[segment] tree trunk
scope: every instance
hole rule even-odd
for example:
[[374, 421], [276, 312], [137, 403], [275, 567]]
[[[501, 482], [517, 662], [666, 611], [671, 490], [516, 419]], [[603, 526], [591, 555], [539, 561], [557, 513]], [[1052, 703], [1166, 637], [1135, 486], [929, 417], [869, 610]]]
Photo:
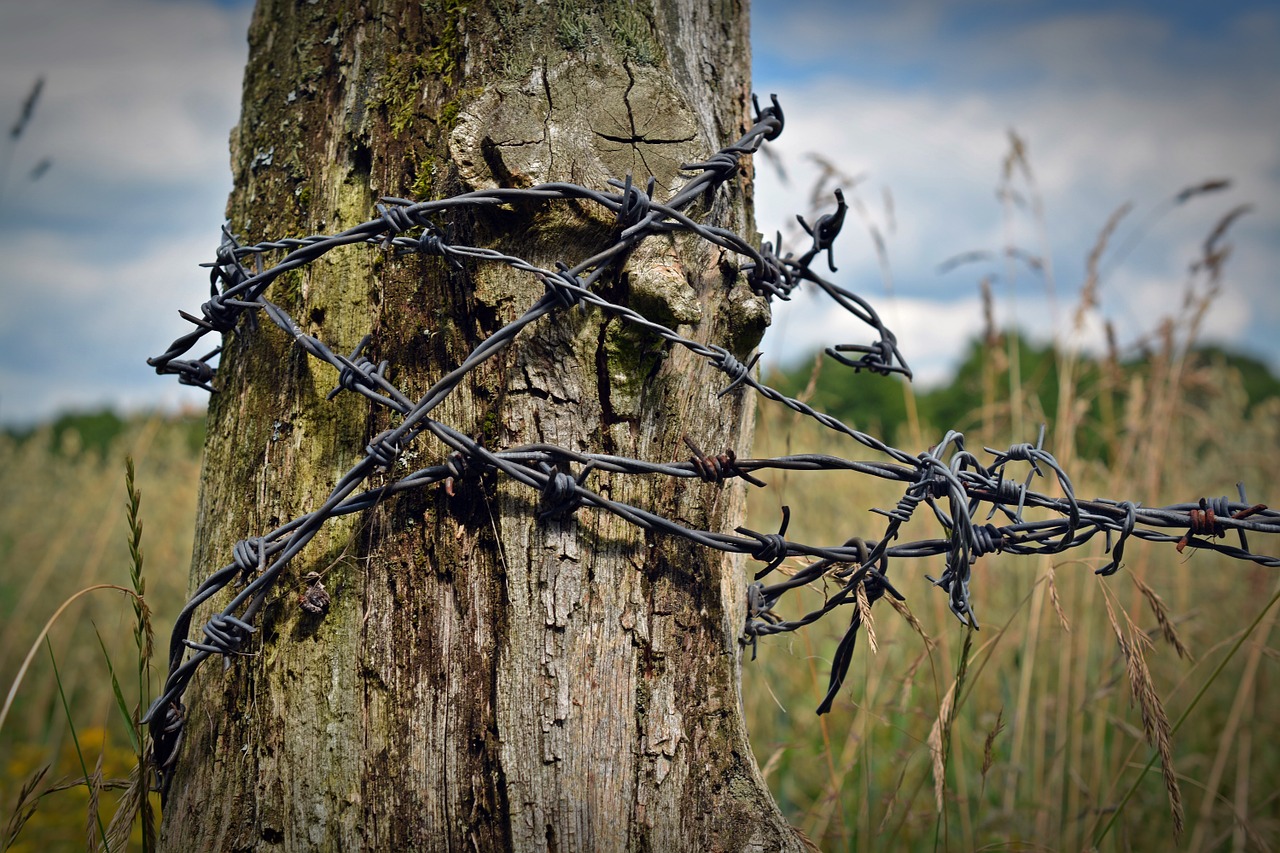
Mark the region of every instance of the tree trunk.
[[[164, 810], [163, 845], [172, 850], [801, 850], [763, 783], [747, 742], [739, 693], [745, 564], [675, 538], [646, 534], [611, 514], [582, 508], [570, 518], [537, 520], [537, 492], [487, 473], [387, 500], [372, 510], [332, 520], [290, 565], [246, 646], [227, 671], [206, 665], [188, 689], [186, 738]], [[596, 4], [382, 0], [336, 4], [260, 0], [250, 31], [242, 121], [231, 137], [235, 188], [227, 209], [232, 229], [246, 242], [342, 230], [372, 217], [378, 196], [442, 197], [469, 189], [568, 180], [604, 190], [608, 178], [656, 176], [661, 199], [682, 182], [678, 165], [703, 159], [746, 130], [749, 61], [745, 1], [621, 0]], [[468, 378], [432, 416], [494, 448], [539, 442], [661, 461], [688, 459], [684, 435], [706, 450], [749, 449], [753, 401], [738, 391], [715, 399], [728, 380], [703, 361], [596, 309], [574, 309], [541, 320]], [[248, 317], [227, 337], [210, 413], [192, 584], [228, 562], [232, 545], [316, 508], [376, 434], [397, 422], [353, 393], [325, 399], [337, 378], [271, 324]], [[373, 335], [368, 354], [411, 399], [544, 294], [536, 278], [494, 265], [451, 269], [441, 258], [399, 257], [356, 245], [279, 278], [266, 296], [336, 351]], [[768, 305], [749, 290], [733, 257], [689, 237], [647, 239], [606, 293], [697, 341], [721, 344], [745, 360], [768, 322]], [[440, 219], [452, 242], [492, 246], [545, 267], [589, 257], [615, 239], [613, 223], [583, 205], [555, 202]], [[730, 530], [742, 520], [742, 485], [590, 473], [591, 488], [703, 529]], [[750, 234], [748, 176], [734, 177], [697, 215]], [[386, 478], [444, 459], [448, 449], [424, 435]], [[319, 572], [332, 601], [318, 616], [298, 606], [308, 572]], [[223, 592], [196, 619], [227, 605]]]

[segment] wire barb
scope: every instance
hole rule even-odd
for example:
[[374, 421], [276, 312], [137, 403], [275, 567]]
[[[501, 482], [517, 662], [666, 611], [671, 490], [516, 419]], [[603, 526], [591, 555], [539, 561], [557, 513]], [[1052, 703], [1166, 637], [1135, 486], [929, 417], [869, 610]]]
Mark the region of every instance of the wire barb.
[[[703, 548], [752, 557], [766, 565], [744, 589], [746, 612], [742, 640], [756, 654], [758, 637], [796, 630], [850, 604], [851, 622], [832, 659], [829, 689], [817, 712], [828, 712], [845, 678], [861, 624], [858, 597], [872, 603], [887, 595], [903, 598], [887, 578], [890, 559], [945, 558], [945, 571], [933, 583], [943, 589], [958, 620], [977, 628], [970, 590], [972, 563], [990, 553], [1050, 554], [1083, 544], [1095, 535], [1118, 536], [1102, 575], [1118, 571], [1129, 538], [1189, 546], [1276, 568], [1280, 558], [1250, 552], [1244, 531], [1280, 534], [1280, 514], [1260, 504], [1223, 498], [1161, 508], [1077, 498], [1069, 477], [1045, 447], [1043, 427], [1036, 443], [1013, 444], [984, 466], [954, 430], [926, 452], [910, 454], [770, 387], [753, 375], [761, 352], [742, 362], [727, 349], [696, 340], [606, 296], [596, 282], [622, 272], [625, 260], [643, 240], [680, 233], [738, 257], [752, 292], [782, 301], [806, 281], [870, 330], [872, 341], [828, 347], [827, 355], [856, 371], [912, 376], [895, 337], [866, 299], [823, 278], [810, 265], [823, 252], [834, 273], [833, 246], [848, 210], [841, 189], [835, 191], [836, 209], [803, 226], [813, 243], [798, 259], [782, 248], [780, 236], [757, 247], [729, 230], [693, 220], [686, 210], [739, 173], [741, 159], [779, 136], [785, 119], [775, 95], [763, 110], [754, 96], [755, 122], [739, 139], [700, 162], [681, 167], [692, 173], [674, 195], [658, 201], [652, 177], [642, 191], [629, 176], [608, 182], [616, 193], [568, 183], [482, 190], [440, 200], [381, 199], [374, 218], [338, 234], [279, 239], [245, 247], [225, 228], [209, 273], [210, 295], [197, 314], [182, 313], [194, 328], [148, 362], [158, 372], [213, 392], [220, 345], [198, 359], [189, 356], [206, 334], [235, 334], [240, 316], [261, 314], [291, 338], [304, 357], [326, 363], [337, 375], [329, 400], [351, 390], [400, 420], [376, 435], [319, 508], [233, 545], [230, 563], [208, 576], [175, 620], [165, 689], [147, 712], [160, 791], [172, 780], [187, 711], [181, 700], [199, 665], [216, 654], [228, 668], [256, 629], [253, 622], [290, 562], [331, 518], [367, 510], [390, 496], [439, 484], [454, 499], [456, 484], [496, 473], [537, 491], [536, 519], [567, 521], [584, 508], [610, 513], [654, 535], [680, 537]], [[682, 348], [729, 377], [718, 399], [743, 386], [883, 456], [871, 462], [814, 454], [741, 461], [732, 448], [711, 456], [685, 435], [692, 457], [677, 461], [642, 460], [544, 444], [493, 450], [430, 416], [468, 374], [499, 353], [533, 323], [574, 307], [631, 325], [665, 346]], [[348, 356], [334, 352], [265, 295], [282, 273], [303, 267], [337, 248], [356, 245], [393, 250], [392, 257], [439, 256], [456, 272], [476, 264], [500, 264], [540, 281], [546, 292], [521, 315], [478, 344], [464, 360], [413, 401], [387, 377], [388, 363], [366, 357], [372, 338], [366, 335]], [[874, 509], [884, 529], [878, 539], [853, 536], [840, 545], [816, 545], [787, 539], [791, 510], [784, 505], [778, 533], [702, 531], [650, 510], [623, 503], [585, 485], [589, 471], [598, 470], [617, 477], [658, 475], [722, 485], [734, 477], [764, 487], [754, 473], [769, 471], [844, 471], [900, 483], [904, 492], [892, 510]], [[447, 243], [434, 218], [518, 202], [594, 204], [613, 214], [613, 244], [574, 264], [559, 260], [549, 269], [491, 248]], [[823, 579], [840, 585], [821, 607], [796, 619], [786, 619], [776, 610], [789, 591]], [[446, 457], [402, 476], [412, 441], [426, 431], [449, 448]], [[310, 618], [321, 618], [331, 599], [318, 574], [310, 573], [298, 602]], [[188, 639], [197, 610], [230, 585], [238, 592], [202, 626], [199, 642]], [[811, 562], [772, 585], [762, 582], [790, 556]], [[906, 527], [931, 523], [942, 527], [942, 537], [908, 538]], [[1030, 489], [1035, 477], [1049, 478], [1057, 496]], [[1221, 541], [1232, 528], [1239, 533], [1239, 547]], [[1022, 463], [1029, 469], [1021, 481], [1007, 469]], [[367, 483], [381, 469], [380, 486]]]

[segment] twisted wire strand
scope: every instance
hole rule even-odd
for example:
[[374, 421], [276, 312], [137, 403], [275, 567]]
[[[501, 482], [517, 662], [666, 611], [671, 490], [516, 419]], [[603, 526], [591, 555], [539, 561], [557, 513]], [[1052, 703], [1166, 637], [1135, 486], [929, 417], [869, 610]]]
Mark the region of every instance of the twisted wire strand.
[[[181, 698], [202, 662], [216, 654], [228, 667], [255, 633], [255, 619], [290, 562], [331, 518], [364, 511], [401, 492], [418, 490], [489, 472], [512, 479], [533, 490], [538, 523], [563, 523], [583, 511], [608, 512], [646, 531], [682, 538], [715, 551], [745, 555], [765, 565], [744, 591], [748, 610], [741, 640], [755, 649], [758, 637], [797, 630], [856, 600], [859, 584], [871, 601], [903, 594], [888, 581], [890, 561], [946, 555], [945, 572], [932, 582], [944, 589], [956, 618], [976, 627], [969, 588], [971, 564], [988, 553], [1051, 554], [1082, 545], [1102, 532], [1112, 559], [1099, 573], [1115, 573], [1130, 538], [1209, 550], [1264, 566], [1280, 567], [1280, 559], [1250, 551], [1244, 533], [1280, 534], [1280, 514], [1259, 504], [1216, 498], [1152, 509], [1123, 501], [1078, 499], [1068, 475], [1039, 441], [995, 451], [988, 465], [964, 448], [964, 435], [950, 430], [938, 444], [914, 456], [770, 387], [754, 376], [759, 352], [744, 360], [721, 346], [699, 343], [625, 305], [612, 302], [593, 288], [648, 237], [685, 232], [742, 258], [739, 269], [752, 290], [767, 299], [785, 299], [807, 281], [875, 333], [872, 343], [835, 345], [827, 355], [856, 371], [912, 376], [895, 338], [868, 301], [817, 274], [809, 265], [824, 254], [834, 273], [833, 247], [847, 208], [838, 189], [836, 210], [805, 226], [813, 244], [798, 257], [782, 251], [780, 237], [757, 248], [729, 230], [697, 222], [684, 209], [712, 193], [739, 171], [740, 161], [783, 131], [783, 111], [774, 96], [749, 129], [741, 138], [703, 161], [682, 166], [689, 178], [666, 202], [654, 198], [655, 181], [610, 180], [614, 193], [558, 181], [522, 189], [485, 189], [427, 202], [384, 196], [375, 217], [340, 233], [241, 245], [227, 229], [210, 269], [211, 294], [198, 315], [179, 312], [194, 328], [147, 362], [159, 372], [213, 392], [219, 347], [198, 358], [186, 357], [208, 333], [235, 334], [240, 317], [260, 314], [291, 337], [306, 356], [329, 365], [337, 374], [329, 400], [348, 390], [397, 415], [399, 423], [374, 437], [320, 506], [262, 535], [246, 537], [232, 548], [231, 562], [207, 577], [178, 615], [169, 644], [169, 676], [147, 714], [160, 790], [166, 791], [182, 740], [186, 709]], [[752, 390], [884, 456], [885, 460], [859, 461], [821, 454], [741, 459], [732, 446], [713, 456], [684, 439], [694, 456], [684, 461], [656, 461], [577, 451], [542, 442], [504, 449], [490, 449], [430, 415], [472, 370], [501, 352], [542, 318], [572, 310], [599, 310], [699, 357], [728, 378], [718, 396]], [[439, 377], [415, 402], [385, 377], [389, 364], [364, 355], [372, 339], [367, 335], [345, 356], [303, 329], [264, 294], [278, 277], [343, 246], [367, 245], [400, 257], [413, 254], [441, 257], [454, 270], [485, 262], [505, 265], [541, 281], [545, 291], [524, 313], [477, 345], [458, 366]], [[768, 471], [843, 471], [902, 483], [904, 495], [893, 509], [873, 509], [885, 518], [880, 538], [852, 537], [840, 545], [815, 545], [788, 539], [789, 508], [773, 534], [737, 527], [733, 533], [695, 529], [653, 511], [613, 500], [590, 486], [592, 474], [672, 477], [722, 485], [736, 477], [759, 487]], [[511, 203], [547, 204], [571, 200], [594, 203], [612, 214], [617, 229], [613, 243], [575, 264], [562, 260], [550, 270], [493, 249], [449, 243], [434, 220], [450, 213]], [[826, 577], [840, 585], [821, 607], [788, 621], [774, 610], [788, 592]], [[850, 664], [861, 620], [856, 607], [832, 663], [828, 692], [817, 712], [828, 712]], [[426, 432], [449, 448], [445, 458], [401, 476], [407, 449]], [[924, 505], [944, 536], [898, 541], [903, 528]], [[232, 599], [190, 638], [197, 609], [230, 586]], [[812, 560], [788, 578], [769, 585], [762, 578], [795, 558]], [[1060, 496], [1030, 489], [1035, 477], [1048, 478]], [[378, 471], [388, 472], [382, 485], [367, 484]], [[1240, 546], [1219, 541], [1234, 529]], [[265, 256], [282, 252], [284, 257], [269, 265]], [[1010, 468], [1027, 465], [1022, 481]]]

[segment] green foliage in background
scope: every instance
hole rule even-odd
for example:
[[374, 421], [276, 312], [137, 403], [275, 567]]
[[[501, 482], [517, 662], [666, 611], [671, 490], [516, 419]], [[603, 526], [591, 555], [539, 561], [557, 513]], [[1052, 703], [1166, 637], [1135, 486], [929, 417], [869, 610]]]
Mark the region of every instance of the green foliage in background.
[[[108, 408], [93, 411], [73, 412], [62, 414], [50, 423], [37, 426], [20, 428], [7, 427], [2, 434], [19, 446], [38, 437], [53, 454], [63, 458], [75, 458], [82, 453], [95, 453], [99, 461], [117, 463], [119, 459], [109, 459], [118, 441], [131, 427], [131, 421]], [[186, 446], [191, 453], [198, 454], [203, 446], [205, 423], [203, 417], [188, 416], [174, 420], [169, 427], [183, 436]]]
[[[897, 442], [909, 436], [905, 383], [900, 377], [878, 377], [857, 373], [832, 361], [820, 366], [809, 401], [815, 407], [872, 434]], [[1134, 379], [1151, 378], [1152, 356], [1148, 353], [1121, 361], [1081, 357], [1075, 367], [1073, 400], [1083, 400], [1088, 406], [1077, 436], [1080, 455], [1091, 460], [1112, 461], [1118, 418], [1131, 398]], [[976, 338], [968, 344], [964, 357], [950, 381], [933, 389], [912, 391], [920, 420], [934, 429], [954, 428], [966, 433], [983, 424], [982, 400], [993, 357], [1007, 363], [1006, 334], [994, 341]], [[1020, 381], [1028, 396], [1025, 403], [1034, 422], [1059, 423], [1059, 370], [1068, 355], [1050, 343], [1037, 343], [1015, 333], [1012, 338], [1020, 361]], [[1211, 345], [1199, 345], [1188, 356], [1188, 366], [1193, 370], [1208, 370], [1214, 377], [1230, 377], [1244, 394], [1244, 415], [1250, 415], [1258, 404], [1280, 396], [1280, 381], [1260, 359]], [[814, 364], [810, 360], [766, 377], [768, 382], [789, 395], [803, 394], [813, 378]], [[1187, 387], [1188, 403], [1203, 403], [1215, 397], [1212, 389]]]

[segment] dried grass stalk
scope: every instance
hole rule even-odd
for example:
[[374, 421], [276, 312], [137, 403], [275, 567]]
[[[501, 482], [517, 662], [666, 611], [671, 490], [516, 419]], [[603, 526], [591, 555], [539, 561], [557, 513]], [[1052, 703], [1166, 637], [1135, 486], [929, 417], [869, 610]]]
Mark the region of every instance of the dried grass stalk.
[[24, 101], [20, 116], [10, 130], [10, 137], [15, 141], [21, 137], [34, 115], [44, 84], [43, 76], [37, 78], [32, 88]]
[[931, 729], [927, 742], [931, 755], [934, 780], [935, 803], [939, 814], [943, 810], [945, 783], [945, 767], [956, 708], [956, 697], [964, 687], [972, 644], [973, 629], [966, 632], [954, 681], [941, 702], [938, 715]]
[[100, 752], [93, 773], [84, 780], [89, 793], [89, 799], [86, 817], [86, 828], [87, 850], [91, 853], [101, 849], [101, 843], [99, 839], [100, 829], [100, 798], [103, 780], [102, 769], [104, 753]]
[[935, 805], [939, 814], [943, 811], [945, 782], [945, 757], [948, 744], [956, 690], [955, 682], [943, 698], [937, 718], [932, 726], [926, 743], [930, 751], [934, 783]]
[[865, 580], [860, 580], [855, 589], [855, 600], [861, 623], [865, 630], [870, 649], [873, 654], [878, 653], [878, 646], [870, 603], [865, 584]]
[[983, 751], [983, 759], [981, 770], [982, 787], [984, 791], [987, 776], [995, 761], [993, 748], [996, 737], [1002, 732], [1004, 727], [1003, 718], [1003, 705], [999, 711], [994, 725], [985, 737]]
[[989, 347], [995, 347], [999, 342], [999, 334], [996, 326], [994, 300], [992, 289], [992, 277], [988, 275], [983, 277], [980, 283], [981, 300], [983, 311], [983, 337], [985, 344]]
[[1108, 219], [1099, 233], [1087, 259], [1087, 268], [1086, 279], [1073, 321], [1077, 330], [1083, 327], [1086, 313], [1098, 305], [1098, 292], [1100, 281], [1100, 260], [1121, 221], [1132, 209], [1132, 204], [1126, 202], [1117, 208]]
[[906, 603], [890, 595], [885, 595], [884, 600], [904, 618], [915, 633], [919, 635], [925, 643], [926, 649], [930, 649], [935, 645], [935, 641], [925, 632], [922, 625]]
[[885, 806], [882, 818], [877, 827], [876, 836], [882, 835], [887, 829], [890, 817], [894, 813], [898, 803], [900, 794], [904, 785], [908, 763], [902, 762], [898, 774], [897, 781], [892, 790]]
[[6, 825], [3, 845], [0, 849], [8, 849], [16, 840], [26, 823], [35, 813], [39, 805], [40, 795], [33, 796], [34, 792], [50, 768], [46, 764], [30, 776], [21, 788], [17, 801]]
[[1181, 794], [1172, 763], [1171, 727], [1163, 705], [1155, 689], [1145, 657], [1145, 649], [1151, 646], [1151, 640], [1124, 613], [1128, 631], [1122, 630], [1116, 619], [1108, 597], [1104, 596], [1108, 618], [1126, 661], [1126, 676], [1130, 684], [1132, 697], [1140, 708], [1145, 740], [1156, 748], [1160, 758], [1162, 774], [1169, 799], [1176, 837], [1181, 837], [1184, 827], [1184, 812]]
[[140, 778], [139, 767], [135, 764], [130, 771], [127, 786], [119, 801], [115, 812], [107, 828], [107, 842], [110, 851], [126, 851], [134, 822], [140, 810], [142, 800], [148, 796], [147, 787]]
[[1136, 575], [1130, 574], [1131, 578], [1147, 601], [1160, 628], [1162, 636], [1175, 650], [1180, 658], [1192, 661], [1196, 660], [1180, 637], [1170, 616], [1169, 610], [1162, 598]]
[[899, 699], [899, 711], [905, 714], [908, 710], [910, 701], [911, 691], [915, 675], [921, 664], [927, 659], [929, 652], [927, 646], [912, 662], [907, 668], [902, 678], [902, 686]]
[[1056, 584], [1056, 574], [1053, 566], [1049, 566], [1047, 570], [1047, 582], [1053, 609], [1063, 630], [1067, 633], [1071, 632], [1070, 624], [1062, 608], [1059, 594]]

